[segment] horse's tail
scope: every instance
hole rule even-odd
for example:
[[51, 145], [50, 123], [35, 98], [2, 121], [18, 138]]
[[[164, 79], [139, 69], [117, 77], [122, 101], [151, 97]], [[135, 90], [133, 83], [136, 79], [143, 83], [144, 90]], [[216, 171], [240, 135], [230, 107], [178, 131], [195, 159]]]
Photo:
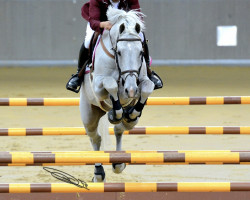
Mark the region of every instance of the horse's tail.
[[101, 146], [101, 150], [111, 150], [111, 141], [109, 133], [109, 123], [108, 118], [106, 113], [99, 121], [98, 128], [98, 133], [100, 133], [102, 139]]

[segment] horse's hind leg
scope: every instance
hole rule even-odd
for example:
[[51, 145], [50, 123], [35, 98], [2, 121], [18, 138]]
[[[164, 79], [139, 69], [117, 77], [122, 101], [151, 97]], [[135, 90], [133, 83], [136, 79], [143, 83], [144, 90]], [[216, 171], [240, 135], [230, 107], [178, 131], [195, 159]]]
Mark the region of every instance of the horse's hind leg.
[[[87, 135], [90, 137], [90, 140], [93, 147], [94, 151], [99, 151], [100, 149], [101, 141], [101, 137], [98, 133], [97, 131], [98, 125], [100, 118], [106, 113], [99, 108], [89, 104], [86, 100], [81, 98], [80, 105], [80, 110], [83, 123], [86, 130]], [[93, 181], [96, 182], [103, 182], [105, 179], [105, 173], [101, 163], [96, 163], [95, 166], [94, 176]]]
[[94, 151], [98, 151], [100, 150], [101, 142], [101, 137], [97, 130], [99, 121], [101, 117], [106, 113], [102, 111], [102, 110], [95, 106], [91, 105], [88, 108], [84, 106], [81, 108], [82, 112], [82, 120], [87, 134], [90, 138], [91, 143]]
[[[136, 120], [132, 122], [128, 123], [124, 120], [123, 119], [122, 123], [115, 125], [114, 130], [116, 138], [116, 151], [122, 151], [122, 140], [123, 132], [126, 130], [130, 130], [137, 124], [138, 120]], [[112, 165], [112, 169], [114, 173], [120, 173], [125, 169], [126, 165], [125, 163], [113, 163]]]

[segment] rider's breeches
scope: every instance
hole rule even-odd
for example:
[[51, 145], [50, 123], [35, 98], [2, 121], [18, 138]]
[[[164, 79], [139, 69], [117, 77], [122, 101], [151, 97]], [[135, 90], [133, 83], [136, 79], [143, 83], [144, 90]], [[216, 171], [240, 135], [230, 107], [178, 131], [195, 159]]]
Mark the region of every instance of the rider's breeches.
[[[87, 48], [88, 50], [91, 40], [91, 39], [95, 31], [91, 29], [90, 24], [89, 22], [88, 22], [86, 30], [86, 34], [84, 44], [85, 48]], [[144, 40], [144, 36], [142, 32], [140, 32], [139, 35], [141, 37], [142, 43]]]
[[91, 40], [91, 39], [95, 31], [91, 29], [90, 24], [89, 22], [88, 22], [86, 30], [86, 34], [84, 44], [85, 48], [87, 48], [88, 50]]

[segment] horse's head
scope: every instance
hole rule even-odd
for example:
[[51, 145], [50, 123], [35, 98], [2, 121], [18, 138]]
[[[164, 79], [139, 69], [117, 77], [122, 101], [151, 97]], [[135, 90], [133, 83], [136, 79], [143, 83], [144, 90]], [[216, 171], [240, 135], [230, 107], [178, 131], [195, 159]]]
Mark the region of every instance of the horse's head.
[[107, 14], [109, 21], [114, 25], [110, 31], [111, 42], [115, 53], [115, 57], [116, 63], [119, 73], [119, 79], [124, 87], [124, 92], [129, 98], [133, 98], [137, 96], [139, 91], [138, 92], [139, 77], [142, 67], [146, 67], [143, 61], [143, 48], [141, 38], [139, 35], [144, 28], [144, 25], [140, 18], [141, 13], [136, 11], [132, 11], [126, 12], [122, 10], [114, 9], [110, 7], [108, 10]]

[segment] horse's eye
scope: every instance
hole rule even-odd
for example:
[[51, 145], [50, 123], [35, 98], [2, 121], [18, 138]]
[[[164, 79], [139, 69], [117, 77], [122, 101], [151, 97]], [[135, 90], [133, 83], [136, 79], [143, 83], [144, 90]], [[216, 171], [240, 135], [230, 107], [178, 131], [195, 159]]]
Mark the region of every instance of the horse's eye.
[[116, 53], [120, 56], [121, 56], [121, 52], [119, 51]]

